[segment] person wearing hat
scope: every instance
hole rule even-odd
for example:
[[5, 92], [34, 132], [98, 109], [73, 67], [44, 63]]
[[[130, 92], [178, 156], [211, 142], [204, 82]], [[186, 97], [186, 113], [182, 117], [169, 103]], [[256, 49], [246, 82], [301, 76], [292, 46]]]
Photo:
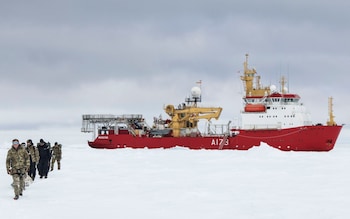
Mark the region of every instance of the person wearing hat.
[[22, 147], [21, 147], [18, 139], [13, 139], [11, 149], [8, 150], [6, 161], [6, 165], [7, 173], [11, 175], [12, 175], [13, 181], [13, 186], [15, 195], [14, 199], [17, 200], [21, 194], [22, 195], [23, 195], [24, 185], [25, 187], [24, 177], [29, 168], [30, 165], [29, 156], [26, 150]]

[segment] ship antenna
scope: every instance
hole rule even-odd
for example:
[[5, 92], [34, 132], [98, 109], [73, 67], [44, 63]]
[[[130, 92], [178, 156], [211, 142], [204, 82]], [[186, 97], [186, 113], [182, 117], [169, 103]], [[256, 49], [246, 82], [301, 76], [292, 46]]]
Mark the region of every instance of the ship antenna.
[[[200, 92], [202, 90], [201, 83], [202, 85], [202, 80], [200, 80], [196, 82], [196, 85], [197, 83], [200, 89]], [[197, 101], [195, 102], [201, 102], [201, 94], [202, 96], [201, 92], [198, 98], [196, 98]]]
[[287, 81], [289, 81], [289, 83], [287, 83], [288, 89], [289, 92], [290, 88], [289, 86], [290, 82], [290, 74], [289, 63], [287, 66]]

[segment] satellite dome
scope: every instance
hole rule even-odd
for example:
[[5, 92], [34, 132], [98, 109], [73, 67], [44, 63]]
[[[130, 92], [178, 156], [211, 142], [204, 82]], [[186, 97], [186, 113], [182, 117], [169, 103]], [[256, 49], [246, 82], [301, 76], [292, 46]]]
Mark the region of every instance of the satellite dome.
[[198, 87], [193, 87], [191, 90], [191, 94], [193, 98], [199, 98], [201, 95], [201, 89]]
[[277, 91], [275, 90], [277, 89], [275, 85], [272, 85], [270, 86], [270, 90], [272, 93]]

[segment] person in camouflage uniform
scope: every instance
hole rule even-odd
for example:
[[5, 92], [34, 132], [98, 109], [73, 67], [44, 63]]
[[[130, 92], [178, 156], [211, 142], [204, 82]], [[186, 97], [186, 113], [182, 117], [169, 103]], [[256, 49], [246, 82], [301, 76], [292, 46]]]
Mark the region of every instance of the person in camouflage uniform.
[[[25, 188], [26, 183], [25, 182], [28, 175], [26, 171], [22, 176], [22, 178], [25, 180], [21, 180], [20, 183], [20, 187], [24, 189], [22, 190], [25, 190]], [[25, 149], [26, 147], [26, 143], [22, 142], [20, 145], [20, 148]]]
[[36, 166], [39, 160], [39, 152], [37, 148], [33, 143], [31, 139], [28, 139], [27, 141], [27, 145], [26, 149], [29, 155], [30, 163], [30, 167], [28, 173], [28, 174], [32, 179], [34, 181], [36, 174]]
[[12, 175], [13, 181], [13, 186], [15, 195], [14, 199], [16, 200], [20, 197], [18, 196], [23, 194], [24, 186], [25, 186], [24, 177], [30, 165], [29, 156], [25, 148], [21, 147], [17, 138], [12, 141], [12, 147], [8, 151], [6, 161], [6, 165], [7, 173], [11, 175]]
[[52, 146], [52, 151], [51, 166], [51, 170], [52, 172], [54, 168], [54, 164], [57, 160], [58, 170], [60, 170], [61, 166], [60, 159], [61, 161], [62, 155], [62, 145], [57, 143], [56, 141], [53, 147]]

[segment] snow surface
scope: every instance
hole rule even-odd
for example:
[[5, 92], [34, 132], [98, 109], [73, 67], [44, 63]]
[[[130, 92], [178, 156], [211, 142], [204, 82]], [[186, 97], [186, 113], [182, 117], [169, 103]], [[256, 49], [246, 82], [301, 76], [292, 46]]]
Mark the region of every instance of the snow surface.
[[207, 219], [236, 218], [243, 219], [247, 218], [286, 219], [290, 218], [341, 219], [348, 218], [350, 214], [350, 146], [350, 131], [344, 128], [339, 138], [335, 149], [329, 152], [284, 152], [262, 145], [247, 151], [228, 151], [190, 150], [181, 148], [167, 149], [134, 149], [100, 150], [90, 148], [86, 145], [64, 145], [63, 152], [62, 169], [50, 172], [48, 179], [36, 179], [25, 191], [18, 201], [13, 200], [12, 177], [6, 174], [5, 159], [8, 147], [0, 146], [0, 212], [1, 218], [73, 218], [126, 218], [179, 219], [194, 218]]

